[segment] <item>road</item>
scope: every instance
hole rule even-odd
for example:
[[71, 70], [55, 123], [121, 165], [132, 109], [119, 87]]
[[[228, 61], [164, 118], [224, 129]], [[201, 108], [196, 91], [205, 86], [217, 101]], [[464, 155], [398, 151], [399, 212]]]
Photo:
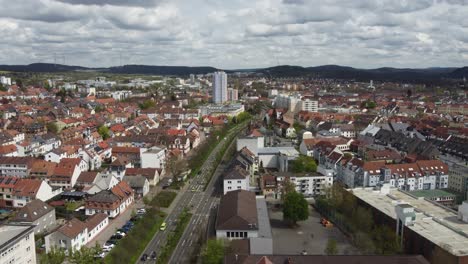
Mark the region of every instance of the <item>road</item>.
[[[191, 220], [178, 244], [174, 253], [184, 244], [191, 245], [198, 236], [195, 236], [196, 227], [200, 225], [195, 223], [203, 223], [203, 221], [208, 221], [209, 213], [210, 209], [217, 203], [217, 199], [220, 200], [216, 196], [212, 196], [214, 183], [217, 182], [219, 176], [218, 169], [213, 176], [205, 192], [203, 191], [206, 181], [209, 177], [210, 169], [215, 165], [217, 153], [221, 150], [223, 144], [218, 144], [213, 150], [210, 155], [201, 167], [200, 173], [193, 178], [189, 180], [188, 188], [184, 188], [179, 195], [182, 195], [172, 211], [168, 215], [165, 220], [167, 227], [165, 231], [158, 231], [146, 247], [143, 253], [150, 256], [152, 251], [160, 252], [162, 247], [166, 244], [168, 235], [176, 228], [176, 222], [184, 208], [189, 208], [193, 215]], [[153, 259], [145, 262], [140, 261], [141, 255], [137, 263], [148, 263], [155, 262]], [[242, 128], [240, 128], [229, 133], [239, 133]], [[172, 257], [168, 263], [184, 263], [182, 262], [173, 262]]]

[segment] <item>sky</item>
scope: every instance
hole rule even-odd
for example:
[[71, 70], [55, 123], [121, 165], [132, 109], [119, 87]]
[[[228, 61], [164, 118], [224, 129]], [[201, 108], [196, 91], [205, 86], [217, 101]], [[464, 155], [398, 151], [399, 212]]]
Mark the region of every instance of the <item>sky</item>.
[[332, 64], [343, 65], [361, 68], [396, 67], [402, 68], [457, 67], [468, 65], [468, 0], [130, 0], [0, 0], [0, 64], [24, 64], [43, 62], [96, 67], [118, 66], [124, 64], [210, 66], [225, 69], [259, 68], [280, 65], [314, 66]]

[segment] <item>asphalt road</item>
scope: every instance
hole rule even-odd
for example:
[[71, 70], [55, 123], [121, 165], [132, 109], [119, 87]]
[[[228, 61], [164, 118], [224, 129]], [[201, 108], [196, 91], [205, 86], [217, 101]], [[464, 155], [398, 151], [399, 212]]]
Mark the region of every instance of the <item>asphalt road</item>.
[[[219, 195], [214, 194], [214, 186], [218, 181], [220, 166], [213, 176], [206, 190], [202, 191], [209, 176], [210, 168], [215, 167], [216, 156], [223, 144], [218, 144], [202, 166], [199, 174], [189, 180], [189, 185], [187, 189], [180, 191], [182, 196], [178, 201], [172, 212], [169, 213], [165, 220], [167, 227], [165, 231], [158, 231], [153, 238], [148, 244], [143, 253], [150, 256], [153, 250], [158, 254], [163, 246], [166, 244], [169, 233], [175, 229], [177, 219], [184, 208], [189, 208], [193, 216], [171, 257], [169, 263], [185, 263], [189, 260], [190, 254], [185, 251], [193, 245], [198, 236], [199, 232], [205, 232], [209, 218], [210, 212], [216, 206], [219, 201]], [[137, 263], [155, 263], [155, 260], [148, 260], [145, 262], [141, 261], [141, 255]], [[239, 133], [240, 129], [231, 133]]]

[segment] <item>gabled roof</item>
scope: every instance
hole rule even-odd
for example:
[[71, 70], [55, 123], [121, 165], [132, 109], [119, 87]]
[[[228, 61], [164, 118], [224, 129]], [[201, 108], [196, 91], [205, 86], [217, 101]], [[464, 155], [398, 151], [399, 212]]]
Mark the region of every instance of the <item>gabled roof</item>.
[[218, 212], [216, 227], [217, 230], [258, 230], [257, 208], [256, 203], [255, 193], [243, 190], [237, 190], [226, 193], [221, 199]]
[[108, 218], [108, 215], [104, 213], [98, 213], [91, 216], [87, 219], [86, 219], [85, 223], [89, 231], [93, 229], [107, 218]]
[[42, 181], [41, 180], [29, 179], [20, 179], [15, 185], [13, 189], [13, 195], [18, 196], [31, 197], [35, 197], [42, 183]]
[[76, 237], [87, 228], [86, 224], [75, 218], [73, 218], [58, 229], [57, 231], [61, 233], [69, 238], [74, 238]]
[[139, 175], [135, 176], [125, 176], [123, 177], [123, 181], [127, 183], [131, 188], [142, 188], [145, 186], [145, 182], [147, 182], [147, 178], [143, 176]]
[[111, 189], [111, 192], [115, 195], [119, 197], [121, 199], [126, 199], [134, 194], [132, 189], [126, 182], [122, 181], [121, 181]]
[[77, 180], [77, 184], [80, 183], [84, 184], [85, 183], [90, 184], [94, 183], [95, 180], [97, 175], [98, 175], [98, 172], [94, 171], [89, 171], [91, 172], [86, 171], [85, 172], [81, 172]]
[[127, 168], [125, 172], [125, 176], [135, 176], [140, 175], [145, 177], [151, 180], [153, 180], [157, 174], [157, 169], [153, 168]]
[[54, 210], [54, 207], [51, 206], [38, 199], [35, 199], [27, 204], [18, 211], [16, 215], [12, 220], [14, 222], [33, 222], [45, 215]]
[[239, 166], [235, 166], [235, 167], [228, 171], [228, 173], [224, 175], [224, 180], [234, 180], [239, 179], [239, 180], [248, 178], [249, 177], [249, 173], [244, 169]]

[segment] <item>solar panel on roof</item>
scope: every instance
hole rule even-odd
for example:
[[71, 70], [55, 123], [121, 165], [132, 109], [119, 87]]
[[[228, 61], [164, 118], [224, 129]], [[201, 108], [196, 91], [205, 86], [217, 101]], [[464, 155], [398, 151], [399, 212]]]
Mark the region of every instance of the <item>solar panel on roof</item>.
[[5, 183], [5, 184], [9, 184], [10, 183], [12, 179], [10, 178], [8, 178]]

